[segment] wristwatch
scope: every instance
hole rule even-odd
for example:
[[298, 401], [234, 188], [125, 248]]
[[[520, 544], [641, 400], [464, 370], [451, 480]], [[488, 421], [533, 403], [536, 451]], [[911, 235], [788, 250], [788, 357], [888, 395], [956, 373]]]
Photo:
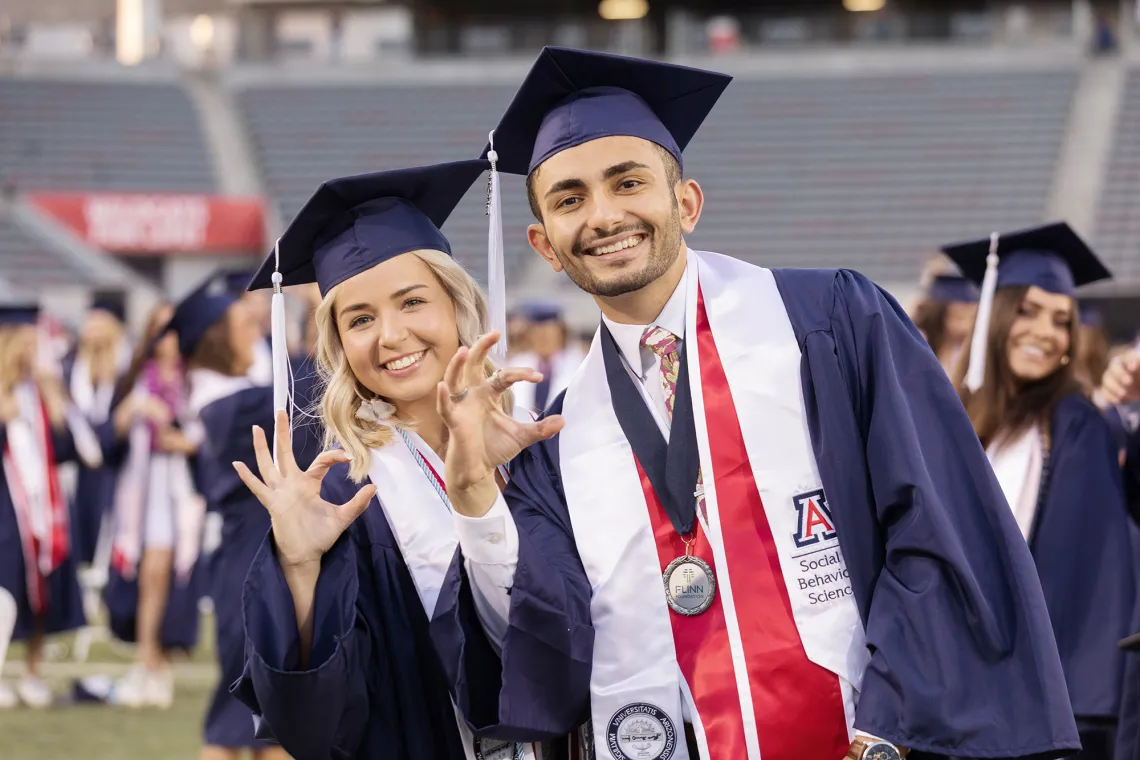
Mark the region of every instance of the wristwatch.
[[852, 744], [847, 756], [848, 760], [901, 760], [905, 753], [894, 745], [884, 741], [870, 739], [866, 737], [857, 737]]

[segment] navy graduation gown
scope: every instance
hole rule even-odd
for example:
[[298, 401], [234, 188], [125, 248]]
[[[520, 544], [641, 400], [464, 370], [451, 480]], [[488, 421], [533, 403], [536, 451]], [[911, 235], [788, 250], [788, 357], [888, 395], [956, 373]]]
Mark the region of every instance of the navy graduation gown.
[[[1124, 672], [1115, 753], [1116, 760], [1140, 760], [1140, 651], [1131, 650], [1124, 653]], [[1124, 487], [1127, 506], [1133, 521], [1133, 529], [1131, 533], [1134, 564], [1134, 587], [1140, 590], [1140, 530], [1136, 529], [1140, 521], [1140, 429], [1128, 431], [1121, 421], [1117, 409], [1112, 409], [1106, 416], [1120, 434], [1119, 443], [1123, 443], [1126, 456], [1123, 471]], [[1140, 593], [1134, 604], [1129, 634], [1140, 632]]]
[[[367, 758], [371, 760], [462, 760], [464, 754], [445, 677], [428, 635], [428, 622], [415, 586], [382, 509], [374, 497], [369, 507], [323, 557], [315, 598], [313, 642], [307, 671], [299, 671], [298, 636], [293, 601], [276, 557], [271, 534], [259, 550], [245, 587], [246, 664], [241, 678], [232, 691], [260, 716], [259, 735], [274, 736], [296, 760]], [[345, 464], [332, 466], [322, 485], [322, 497], [333, 503], [346, 503], [361, 486], [349, 481]], [[486, 640], [473, 634], [479, 624], [472, 608], [463, 615], [462, 626], [472, 634], [472, 647], [478, 654], [478, 661], [498, 670], [495, 657]], [[485, 675], [475, 670], [473, 679]]]
[[[92, 563], [104, 517], [112, 511], [117, 479], [117, 467], [105, 459], [102, 467], [92, 468], [80, 461], [75, 491], [70, 510], [73, 547], [73, 553], [78, 563], [87, 564]], [[73, 358], [65, 368], [65, 377], [69, 387], [75, 366]], [[104, 424], [88, 420], [94, 427]]]
[[[17, 604], [17, 618], [12, 637], [13, 642], [28, 639], [37, 631], [37, 621], [29, 600], [24, 555], [16, 514], [4, 472], [0, 467], [0, 586], [13, 594]], [[74, 547], [63, 562], [47, 579], [47, 606], [40, 624], [45, 635], [82, 628], [86, 623], [80, 586], [77, 577]], [[57, 464], [80, 460], [71, 432], [66, 425], [61, 429], [51, 428], [51, 441]], [[6, 444], [6, 427], [0, 424], [0, 452]]]
[[[858, 274], [832, 270], [774, 270], [802, 353], [801, 376], [808, 426], [872, 656], [865, 673], [855, 722], [858, 728], [914, 749], [910, 757], [1059, 757], [1080, 746], [1044, 599], [1032, 560], [971, 425], [940, 365], [895, 300]], [[590, 586], [578, 558], [559, 476], [557, 438], [530, 447], [514, 464], [506, 496], [519, 529], [519, 554], [499, 683], [470, 677], [472, 667], [489, 668], [474, 659], [459, 611], [472, 603], [459, 552], [441, 594], [431, 630], [460, 705], [474, 728], [502, 738], [528, 740], [565, 732], [586, 718], [592, 645], [589, 615]], [[498, 705], [498, 714], [487, 717], [487, 705]]]
[[210, 558], [208, 591], [214, 603], [217, 653], [221, 669], [221, 677], [207, 713], [205, 725], [205, 744], [233, 748], [267, 746], [254, 737], [253, 719], [249, 709], [229, 694], [228, 687], [241, 675], [244, 658], [244, 638], [242, 620], [242, 592], [243, 582], [270, 523], [267, 512], [234, 471], [232, 461], [242, 461], [255, 472], [257, 467], [251, 432], [252, 425], [259, 425], [270, 437], [273, 429], [272, 387], [245, 388], [209, 404], [198, 414], [204, 429], [204, 439], [197, 456], [198, 482], [210, 510], [219, 512], [223, 518], [221, 543]]
[[1128, 634], [1134, 598], [1130, 527], [1125, 507], [1116, 449], [1109, 427], [1092, 403], [1078, 394], [1062, 400], [1052, 418], [1048, 480], [1044, 482], [1029, 541], [1050, 613], [1074, 712], [1080, 718], [1114, 719], [1118, 712], [1123, 658], [1116, 641]]

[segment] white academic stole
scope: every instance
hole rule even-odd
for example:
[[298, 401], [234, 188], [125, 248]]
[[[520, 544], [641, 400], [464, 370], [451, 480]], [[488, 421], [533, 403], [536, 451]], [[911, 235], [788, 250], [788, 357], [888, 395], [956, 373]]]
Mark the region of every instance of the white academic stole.
[[[370, 480], [377, 488], [376, 497], [395, 538], [429, 621], [434, 612], [442, 584], [456, 552], [458, 537], [449, 505], [441, 497], [438, 489], [445, 491], [443, 482], [444, 464], [437, 454], [414, 432], [405, 432], [411, 448], [394, 431], [393, 442], [371, 450]], [[545, 760], [531, 744], [520, 745], [489, 739], [475, 739], [453, 702], [457, 724], [466, 760]]]
[[[857, 693], [868, 658], [864, 633], [807, 429], [800, 380], [800, 351], [772, 273], [728, 257], [690, 251], [690, 275], [687, 279], [685, 349], [708, 516], [699, 523], [695, 553], [715, 568], [718, 594], [710, 610], [692, 618], [675, 614], [667, 605], [661, 572], [684, 548], [640, 468], [613, 411], [599, 337], [567, 390], [562, 411], [568, 423], [560, 435], [560, 465], [573, 531], [592, 589], [591, 612], [595, 636], [591, 689], [592, 719], [598, 757], [608, 760], [664, 760], [689, 758], [682, 724], [691, 722], [704, 760], [726, 758], [839, 760], [850, 742]], [[812, 676], [775, 695], [783, 652], [793, 652], [800, 672]]]
[[25, 562], [25, 578], [30, 609], [38, 615], [49, 607], [47, 578], [62, 565], [70, 553], [70, 531], [67, 507], [60, 485], [47, 411], [34, 384], [29, 382], [13, 388], [14, 399], [19, 407], [19, 415], [7, 423], [5, 443], [2, 454], [2, 465], [16, 519]]

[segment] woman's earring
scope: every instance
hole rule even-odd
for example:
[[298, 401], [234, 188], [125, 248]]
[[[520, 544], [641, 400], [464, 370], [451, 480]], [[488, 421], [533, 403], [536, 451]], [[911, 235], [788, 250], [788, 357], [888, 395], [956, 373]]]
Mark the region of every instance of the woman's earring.
[[1067, 366], [1070, 362], [1070, 356], [1066, 354], [1062, 357], [1060, 362], [1061, 366]]

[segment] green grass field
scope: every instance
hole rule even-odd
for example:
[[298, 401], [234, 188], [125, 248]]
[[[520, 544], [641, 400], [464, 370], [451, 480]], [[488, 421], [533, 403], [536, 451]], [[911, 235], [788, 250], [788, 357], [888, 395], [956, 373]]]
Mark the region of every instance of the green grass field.
[[130, 711], [96, 705], [69, 706], [39, 711], [21, 709], [0, 713], [0, 756], [7, 760], [197, 760], [201, 745], [201, 720], [213, 687], [205, 682], [179, 686], [175, 706], [170, 711]]
[[[211, 621], [204, 616], [201, 645], [189, 656], [176, 662], [176, 703], [169, 711], [134, 711], [95, 704], [65, 704], [75, 677], [99, 674], [118, 675], [130, 664], [130, 650], [102, 643], [94, 645], [86, 663], [70, 662], [70, 637], [58, 637], [52, 642], [56, 660], [45, 663], [44, 676], [52, 686], [61, 704], [49, 710], [31, 710], [23, 707], [8, 711], [0, 711], [0, 759], [5, 760], [196, 760], [200, 753], [202, 720], [217, 678], [213, 658]], [[10, 683], [22, 672], [24, 652], [20, 646], [12, 645], [3, 675]]]

